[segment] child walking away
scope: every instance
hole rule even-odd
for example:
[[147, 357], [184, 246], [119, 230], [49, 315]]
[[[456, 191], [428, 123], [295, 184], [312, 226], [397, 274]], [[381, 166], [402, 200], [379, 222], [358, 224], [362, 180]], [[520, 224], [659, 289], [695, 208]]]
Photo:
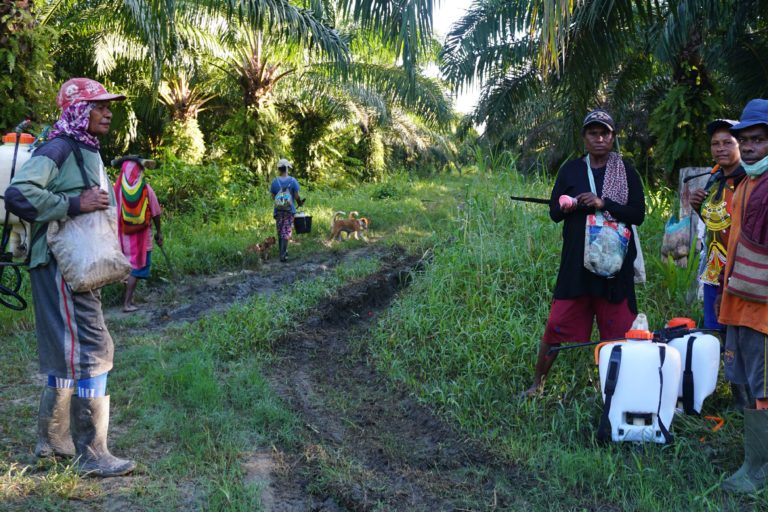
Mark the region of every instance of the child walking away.
[[295, 178], [289, 175], [289, 169], [292, 169], [292, 165], [287, 159], [280, 159], [277, 164], [279, 176], [272, 181], [270, 189], [271, 194], [274, 201], [274, 208], [273, 215], [276, 221], [278, 240], [280, 262], [287, 262], [287, 250], [288, 240], [291, 238], [294, 219], [296, 212], [296, 205], [301, 204], [301, 200], [299, 196], [299, 183]]
[[143, 172], [144, 168], [155, 168], [154, 160], [146, 160], [134, 155], [128, 155], [112, 161], [112, 165], [121, 169], [114, 186], [118, 216], [118, 235], [123, 252], [131, 264], [132, 270], [127, 280], [123, 308], [123, 312], [132, 312], [138, 309], [133, 302], [133, 296], [139, 279], [148, 279], [150, 275], [152, 248], [152, 234], [151, 223], [154, 223], [156, 232], [154, 238], [159, 247], [163, 245], [163, 239], [160, 220], [161, 208], [153, 190], [147, 182]]

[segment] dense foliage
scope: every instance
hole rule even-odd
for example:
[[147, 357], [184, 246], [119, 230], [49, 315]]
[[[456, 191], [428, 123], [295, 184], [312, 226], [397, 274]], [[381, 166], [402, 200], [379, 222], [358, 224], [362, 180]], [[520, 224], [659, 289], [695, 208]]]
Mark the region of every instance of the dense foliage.
[[458, 89], [479, 81], [482, 85], [481, 99], [471, 117], [475, 123], [485, 123], [491, 144], [519, 152], [525, 160], [543, 159], [554, 168], [567, 156], [582, 150], [578, 124], [588, 110], [599, 106], [609, 109], [618, 121], [623, 152], [634, 158], [639, 169], [660, 170], [671, 176], [681, 167], [709, 162], [704, 126], [715, 117], [735, 118], [748, 99], [765, 95], [768, 76], [768, 53], [761, 51], [768, 43], [765, 0], [679, 0], [663, 2], [640, 0], [612, 1], [558, 0], [522, 1], [477, 0], [450, 32], [442, 53], [444, 74]]
[[167, 192], [174, 204], [187, 201], [178, 194], [190, 180], [181, 162], [196, 165], [197, 173], [217, 170], [239, 186], [260, 186], [274, 174], [274, 163], [283, 156], [295, 162], [295, 174], [304, 181], [319, 183], [353, 183], [362, 179], [375, 180], [394, 170], [406, 168], [429, 172], [442, 170], [451, 159], [431, 159], [426, 167], [418, 154], [450, 152], [454, 115], [445, 89], [438, 80], [424, 76], [423, 68], [435, 55], [430, 25], [431, 1], [426, 10], [409, 8], [405, 19], [385, 1], [261, 1], [251, 2], [198, 0], [161, 2], [109, 0], [104, 2], [80, 2], [73, 0], [20, 0], [3, 6], [0, 12], [0, 64], [5, 71], [0, 79], [0, 128], [9, 131], [30, 112], [37, 120], [34, 132], [57, 119], [53, 102], [58, 85], [74, 75], [96, 78], [109, 89], [126, 94], [128, 101], [113, 104], [112, 132], [101, 144], [105, 158], [129, 152], [159, 158], [173, 185]]

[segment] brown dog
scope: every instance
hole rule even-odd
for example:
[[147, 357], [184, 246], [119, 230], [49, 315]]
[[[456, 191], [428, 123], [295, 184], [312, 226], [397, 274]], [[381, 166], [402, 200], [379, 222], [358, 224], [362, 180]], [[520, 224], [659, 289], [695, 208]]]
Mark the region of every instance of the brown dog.
[[334, 215], [331, 225], [331, 232], [328, 238], [329, 241], [334, 239], [341, 240], [341, 232], [346, 233], [348, 238], [352, 235], [358, 241], [361, 237], [364, 241], [368, 241], [365, 235], [369, 226], [369, 220], [364, 217], [357, 218], [358, 212], [352, 211], [347, 218], [343, 218], [345, 212], [337, 211]]
[[276, 242], [275, 236], [270, 236], [265, 239], [261, 242], [253, 245], [247, 248], [246, 251], [251, 253], [258, 254], [261, 260], [265, 262], [269, 258], [269, 254], [272, 247]]

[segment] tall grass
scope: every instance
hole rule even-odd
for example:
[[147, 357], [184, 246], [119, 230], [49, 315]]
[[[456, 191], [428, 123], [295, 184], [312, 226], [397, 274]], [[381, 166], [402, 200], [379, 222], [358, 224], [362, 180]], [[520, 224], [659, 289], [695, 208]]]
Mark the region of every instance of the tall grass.
[[[719, 491], [718, 481], [740, 465], [741, 417], [723, 411], [729, 397], [725, 384], [705, 403], [704, 414], [720, 414], [726, 418], [726, 428], [714, 434], [708, 431], [711, 424], [702, 418], [677, 417], [672, 428], [678, 439], [673, 446], [598, 445], [594, 432], [603, 406], [591, 348], [563, 352], [550, 372], [545, 395], [528, 401], [517, 396], [531, 384], [537, 348], [546, 322], [560, 256], [560, 226], [551, 222], [546, 206], [510, 202], [507, 194], [548, 197], [551, 184], [537, 177], [526, 181], [514, 174], [493, 175], [478, 174], [464, 192], [464, 200], [454, 219], [455, 244], [436, 247], [434, 262], [385, 316], [373, 337], [377, 360], [384, 370], [413, 389], [420, 398], [471, 435], [484, 439], [499, 456], [522, 464], [536, 475], [547, 493], [528, 497], [538, 510], [732, 510], [753, 506], [768, 507], [765, 491], [756, 497], [734, 498]], [[659, 272], [660, 237], [669, 211], [664, 192], [650, 190], [647, 222], [641, 228], [649, 282], [638, 289], [638, 309], [647, 314], [653, 328], [661, 327], [666, 319], [676, 316], [700, 317], [699, 304], [688, 305], [684, 295], [668, 289], [669, 276]], [[686, 290], [690, 282], [685, 275], [677, 285]]]

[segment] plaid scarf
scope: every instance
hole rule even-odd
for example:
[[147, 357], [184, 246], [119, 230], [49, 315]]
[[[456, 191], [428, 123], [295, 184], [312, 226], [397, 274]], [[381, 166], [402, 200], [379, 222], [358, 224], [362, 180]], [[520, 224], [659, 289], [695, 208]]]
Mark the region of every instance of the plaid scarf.
[[51, 139], [62, 135], [66, 135], [77, 141], [96, 148], [100, 147], [97, 137], [91, 134], [87, 131], [90, 120], [90, 113], [96, 103], [82, 101], [73, 104], [63, 111], [60, 118], [54, 125], [49, 137]]

